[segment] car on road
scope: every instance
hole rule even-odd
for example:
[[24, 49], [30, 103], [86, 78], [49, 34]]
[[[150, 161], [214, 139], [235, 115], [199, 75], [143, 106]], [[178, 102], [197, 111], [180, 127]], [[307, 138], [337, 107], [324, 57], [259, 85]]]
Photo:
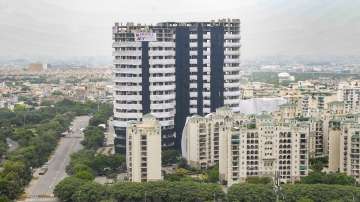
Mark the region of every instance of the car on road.
[[41, 167], [39, 171], [39, 175], [43, 175], [48, 171], [48, 167], [49, 166], [45, 165]]
[[46, 167], [41, 167], [39, 171], [39, 175], [45, 175], [46, 171], [47, 173], [48, 168]]

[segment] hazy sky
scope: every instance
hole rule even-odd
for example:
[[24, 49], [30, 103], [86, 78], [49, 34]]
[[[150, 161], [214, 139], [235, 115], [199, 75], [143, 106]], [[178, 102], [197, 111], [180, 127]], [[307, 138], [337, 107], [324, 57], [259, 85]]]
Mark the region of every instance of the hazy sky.
[[241, 19], [242, 49], [243, 58], [247, 59], [255, 57], [281, 55], [360, 55], [360, 0], [0, 0], [0, 56], [13, 56], [17, 57], [28, 56], [111, 56], [111, 27], [115, 21], [124, 22], [129, 21], [147, 23], [155, 23], [159, 21], [187, 21], [192, 20], [201, 21], [227, 17]]

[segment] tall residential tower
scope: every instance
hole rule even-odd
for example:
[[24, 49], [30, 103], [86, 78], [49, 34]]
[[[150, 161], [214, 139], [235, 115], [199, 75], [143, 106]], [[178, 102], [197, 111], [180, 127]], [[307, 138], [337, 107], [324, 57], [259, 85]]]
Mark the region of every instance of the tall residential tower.
[[157, 181], [162, 179], [161, 174], [161, 134], [160, 125], [156, 118], [149, 114], [145, 114], [142, 119], [142, 122], [132, 121], [128, 123], [127, 132], [126, 147], [127, 145], [126, 153], [126, 157], [128, 176], [130, 181], [135, 182]]
[[114, 124], [117, 135], [117, 149], [121, 152], [125, 152], [126, 125], [128, 121], [140, 120], [143, 114], [152, 113], [160, 122], [162, 129], [162, 146], [169, 147], [180, 144], [182, 130], [185, 124], [186, 117], [194, 114], [205, 115], [222, 106], [228, 106], [235, 112], [239, 112], [240, 84], [240, 19], [224, 19], [219, 21], [201, 22], [164, 22], [153, 25], [145, 25], [129, 23], [122, 25], [117, 22], [113, 28], [114, 84]]

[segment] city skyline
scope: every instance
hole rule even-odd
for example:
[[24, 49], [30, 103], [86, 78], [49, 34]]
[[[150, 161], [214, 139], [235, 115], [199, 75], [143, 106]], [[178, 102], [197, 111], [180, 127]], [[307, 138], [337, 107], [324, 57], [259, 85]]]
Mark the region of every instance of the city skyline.
[[239, 0], [155, 1], [135, 0], [131, 1], [107, 0], [31, 0], [0, 0], [0, 201], [63, 201], [215, 201], [273, 202], [360, 201], [360, 33], [360, 1], [352, 0]]
[[252, 59], [258, 57], [283, 55], [290, 56], [301, 55], [324, 56], [343, 56], [360, 54], [360, 50], [353, 41], [359, 41], [360, 34], [360, 14], [356, 12], [360, 5], [359, 2], [347, 0], [343, 1], [294, 1], [290, 3], [283, 0], [269, 1], [242, 1], [226, 0], [219, 6], [217, 1], [185, 1], [182, 5], [178, 5], [160, 0], [155, 2], [143, 2], [138, 0], [126, 5], [120, 1], [108, 1], [104, 4], [97, 1], [64, 1], [58, 2], [41, 0], [34, 2], [17, 0], [9, 2], [2, 1], [0, 3], [0, 30], [0, 41], [3, 45], [0, 49], [0, 56], [23, 57], [40, 57], [97, 56], [111, 56], [111, 25], [117, 21], [130, 21], [148, 23], [153, 23], [167, 19], [177, 21], [181, 20], [186, 21], [204, 21], [209, 20], [209, 15], [213, 18], [221, 18], [225, 16], [233, 18], [240, 18], [242, 23], [242, 59]]

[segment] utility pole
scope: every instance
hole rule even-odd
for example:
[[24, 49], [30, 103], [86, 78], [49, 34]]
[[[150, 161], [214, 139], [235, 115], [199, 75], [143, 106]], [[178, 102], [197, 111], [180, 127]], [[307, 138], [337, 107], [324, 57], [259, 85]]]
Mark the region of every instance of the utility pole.
[[278, 171], [275, 171], [274, 182], [274, 189], [273, 187], [276, 197], [276, 202], [279, 202], [279, 196], [281, 191], [280, 180], [280, 171], [276, 170]]
[[97, 112], [99, 112], [100, 105], [99, 98], [99, 93], [97, 99], [96, 97], [97, 105]]
[[26, 122], [26, 111], [24, 112], [23, 121], [23, 125], [25, 128]]

